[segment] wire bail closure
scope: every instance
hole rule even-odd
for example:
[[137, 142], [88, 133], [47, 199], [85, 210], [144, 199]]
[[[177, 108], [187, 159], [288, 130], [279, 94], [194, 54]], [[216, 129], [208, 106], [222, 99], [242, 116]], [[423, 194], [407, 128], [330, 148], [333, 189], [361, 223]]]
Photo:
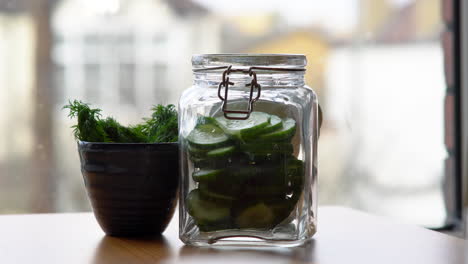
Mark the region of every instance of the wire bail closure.
[[[193, 72], [198, 72], [227, 69], [223, 71], [222, 80], [218, 87], [218, 96], [223, 103], [222, 109], [224, 116], [228, 119], [239, 120], [245, 120], [249, 118], [252, 111], [254, 103], [260, 98], [261, 92], [261, 87], [259, 83], [258, 85], [256, 72], [254, 70], [266, 71], [281, 72], [305, 72], [305, 68], [297, 68], [275, 67], [252, 66], [248, 69], [233, 69], [231, 64], [230, 66], [219, 66], [197, 69], [193, 69]], [[242, 73], [247, 74], [252, 77], [252, 81], [244, 86], [250, 86], [250, 92], [247, 110], [227, 110], [228, 98], [228, 93], [229, 85], [234, 85], [234, 83], [229, 81], [229, 74], [234, 72], [238, 72]], [[255, 87], [257, 90], [257, 94], [254, 99], [253, 95]], [[225, 88], [224, 93], [224, 98], [222, 95], [222, 90], [223, 86]], [[238, 114], [236, 115], [230, 115], [228, 114]]]
[[[261, 87], [257, 80], [257, 76], [252, 67], [247, 70], [245, 69], [233, 69], [231, 64], [223, 73], [222, 77], [222, 81], [218, 87], [218, 96], [223, 102], [222, 109], [225, 118], [235, 120], [245, 120], [249, 118], [253, 108], [254, 103], [260, 98], [261, 92]], [[234, 72], [239, 72], [247, 74], [252, 77], [252, 81], [244, 86], [250, 86], [250, 92], [249, 97], [248, 106], [247, 110], [227, 110], [228, 100], [228, 95], [229, 85], [234, 85], [234, 83], [229, 81], [229, 74]], [[253, 97], [255, 87], [257, 90], [257, 96]], [[222, 89], [224, 86], [224, 98], [222, 95]], [[234, 114], [236, 115], [229, 115]]]

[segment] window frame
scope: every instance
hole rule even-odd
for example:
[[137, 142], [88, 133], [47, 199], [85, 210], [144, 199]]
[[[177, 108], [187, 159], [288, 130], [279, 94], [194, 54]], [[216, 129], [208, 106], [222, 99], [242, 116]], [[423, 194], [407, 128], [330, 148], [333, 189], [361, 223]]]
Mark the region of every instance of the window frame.
[[[459, 23], [460, 21], [459, 34], [460, 34], [458, 43], [459, 47], [460, 62], [459, 67], [460, 75], [460, 110], [460, 125], [461, 129], [459, 145], [461, 149], [460, 154], [460, 185], [461, 183], [460, 191], [462, 195], [460, 202], [460, 208], [462, 215], [462, 223], [465, 236], [468, 239], [468, 159], [468, 102], [468, 27], [468, 2], [464, 1], [454, 0], [457, 2], [461, 2], [458, 7], [459, 13]], [[465, 105], [461, 103], [465, 101]], [[460, 74], [464, 72], [466, 74]]]
[[[446, 202], [447, 211], [446, 224], [438, 228], [431, 229], [439, 231], [458, 232], [464, 232], [464, 218], [463, 207], [464, 187], [463, 178], [466, 178], [466, 168], [463, 166], [464, 153], [467, 153], [466, 148], [466, 144], [462, 145], [467, 131], [463, 128], [468, 124], [464, 124], [463, 119], [467, 116], [467, 106], [462, 103], [464, 97], [467, 97], [466, 91], [468, 91], [466, 82], [467, 76], [462, 74], [462, 68], [468, 61], [466, 58], [462, 58], [464, 48], [466, 56], [466, 34], [462, 34], [462, 28], [468, 28], [468, 19], [466, 19], [468, 5], [465, 1], [457, 0], [452, 0], [451, 6], [453, 15], [453, 19], [452, 23], [445, 21], [445, 30], [450, 32], [453, 37], [451, 46], [453, 59], [451, 67], [453, 67], [453, 82], [452, 87], [448, 87], [446, 95], [453, 95], [453, 109], [448, 109], [453, 111], [453, 123], [445, 121], [445, 134], [451, 130], [446, 127], [451, 125], [453, 140], [453, 147], [451, 150], [446, 144], [447, 150], [454, 157], [453, 174], [447, 174], [447, 169], [443, 179], [447, 182], [454, 181], [444, 189]], [[448, 179], [448, 177], [453, 177], [453, 179]], [[447, 105], [445, 110], [447, 112]]]

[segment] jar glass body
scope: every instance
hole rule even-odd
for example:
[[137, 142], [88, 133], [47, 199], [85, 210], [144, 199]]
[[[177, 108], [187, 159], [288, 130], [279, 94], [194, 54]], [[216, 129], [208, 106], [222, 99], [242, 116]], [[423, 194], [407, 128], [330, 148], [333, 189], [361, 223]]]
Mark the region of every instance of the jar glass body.
[[[305, 57], [297, 55], [195, 55], [192, 60], [195, 84], [184, 92], [179, 102], [179, 131], [181, 178], [179, 212], [179, 237], [184, 243], [192, 245], [278, 245], [291, 246], [301, 244], [316, 233], [317, 192], [316, 188], [317, 174], [318, 103], [315, 92], [304, 84], [304, 75]], [[225, 110], [244, 110], [248, 108], [249, 100], [257, 95], [259, 87], [254, 87], [251, 95], [249, 86], [253, 79], [251, 71], [255, 72], [260, 90], [259, 98], [253, 105], [252, 112], [247, 120], [232, 120], [224, 116]], [[250, 67], [260, 67], [299, 69], [294, 71], [255, 69], [249, 71]], [[223, 73], [229, 77], [228, 94], [225, 93], [225, 86], [221, 85]], [[222, 66], [230, 66], [234, 69], [245, 69], [239, 73], [229, 72]], [[228, 98], [224, 111], [222, 99], [226, 94]], [[231, 117], [247, 116], [242, 114], [225, 114]]]

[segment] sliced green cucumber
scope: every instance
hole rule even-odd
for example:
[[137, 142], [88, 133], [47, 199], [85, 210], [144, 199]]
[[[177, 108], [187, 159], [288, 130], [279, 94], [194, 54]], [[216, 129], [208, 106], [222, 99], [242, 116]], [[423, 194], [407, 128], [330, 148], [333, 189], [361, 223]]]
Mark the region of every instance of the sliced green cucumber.
[[268, 143], [264, 142], [266, 143], [246, 144], [240, 147], [248, 156], [250, 161], [260, 164], [270, 164], [273, 162], [277, 163], [281, 162], [293, 152], [294, 148], [292, 144], [287, 142], [274, 142]]
[[199, 190], [192, 190], [188, 195], [186, 200], [189, 214], [194, 218], [197, 223], [202, 225], [205, 224], [220, 222], [230, 217], [230, 208], [227, 207], [202, 198]]
[[262, 155], [279, 153], [286, 154], [290, 154], [294, 151], [292, 150], [294, 149], [292, 144], [288, 142], [259, 142], [261, 143], [242, 144], [241, 146], [241, 150], [253, 154], [257, 154]]
[[231, 229], [235, 228], [228, 220], [224, 220], [219, 222], [206, 224], [200, 223], [198, 225], [200, 231], [205, 232], [210, 232], [222, 230]]
[[290, 195], [292, 201], [297, 201], [301, 195], [303, 190], [305, 177], [304, 172], [304, 162], [293, 157], [287, 161], [286, 172], [285, 171], [286, 180], [288, 188], [288, 192]]
[[288, 194], [288, 186], [285, 184], [280, 184], [272, 185], [270, 184], [266, 185], [250, 184], [252, 185], [247, 185], [244, 191], [245, 195], [252, 198], [252, 197], [264, 199], [265, 198], [270, 198], [268, 199], [277, 198], [275, 199], [285, 198]]
[[259, 203], [245, 209], [236, 217], [235, 221], [236, 225], [240, 228], [268, 228], [272, 227], [273, 223], [274, 223], [275, 217], [273, 210], [269, 207], [263, 203]]
[[286, 200], [282, 200], [267, 202], [265, 202], [273, 211], [275, 215], [275, 225], [279, 224], [280, 223], [287, 218], [291, 214], [295, 207], [297, 202], [290, 199], [284, 199]]
[[187, 137], [188, 142], [195, 148], [206, 149], [211, 149], [219, 147], [226, 145], [229, 141], [228, 136], [224, 133], [222, 129], [217, 126], [213, 124], [202, 124], [195, 127], [189, 134]]
[[266, 113], [260, 112], [252, 112], [247, 120], [239, 120], [227, 119], [224, 117], [217, 117], [216, 120], [219, 125], [225, 132], [231, 136], [243, 141], [248, 140], [254, 138], [260, 134], [262, 134], [263, 129], [270, 124], [270, 115]]
[[280, 129], [269, 133], [263, 134], [259, 136], [259, 139], [265, 141], [278, 141], [287, 140], [291, 139], [294, 135], [296, 131], [296, 123], [293, 119], [289, 118], [287, 118], [287, 119], [283, 121], [283, 127]]
[[190, 160], [192, 161], [195, 168], [212, 169], [224, 168], [230, 164], [231, 164], [231, 160], [229, 157], [223, 158], [216, 158], [196, 157], [191, 157]]
[[291, 181], [292, 184], [297, 183], [302, 184], [304, 180], [305, 175], [304, 174], [304, 165], [303, 161], [295, 159], [293, 159], [288, 161], [286, 173], [287, 178]]
[[251, 162], [257, 164], [271, 164], [271, 162], [281, 162], [283, 159], [284, 161], [285, 156], [289, 156], [289, 154], [280, 153], [268, 154], [261, 154], [245, 153], [248, 154], [249, 160]]
[[270, 121], [269, 125], [264, 128], [262, 132], [263, 134], [269, 133], [282, 128], [283, 124], [282, 119], [279, 117], [275, 115], [271, 115]]
[[202, 158], [206, 157], [206, 153], [210, 150], [208, 150], [197, 148], [195, 147], [190, 144], [188, 144], [187, 147], [188, 153], [189, 153], [191, 157]]
[[213, 158], [224, 157], [232, 155], [235, 152], [236, 148], [235, 146], [227, 146], [229, 147], [224, 147], [212, 150], [206, 153], [206, 157], [209, 158]]
[[228, 174], [227, 181], [235, 183], [247, 184], [243, 189], [248, 189], [256, 186], [271, 185], [286, 185], [285, 175], [285, 171], [286, 167], [283, 165], [275, 163], [266, 162], [263, 164], [257, 164], [235, 165], [227, 167]]
[[229, 175], [230, 179], [229, 180], [235, 183], [242, 183], [251, 177], [255, 174], [255, 166], [245, 165], [243, 166], [230, 166], [229, 169]]
[[202, 159], [206, 159], [219, 158], [228, 157], [236, 152], [236, 147], [234, 146], [230, 146], [218, 148], [212, 149], [214, 150], [206, 149], [202, 149], [194, 147], [189, 144], [187, 148], [188, 151], [191, 157]]
[[199, 116], [197, 120], [197, 126], [200, 125], [211, 124], [215, 124], [216, 126], [216, 122], [215, 118], [211, 117], [203, 116]]
[[249, 161], [247, 155], [241, 152], [238, 152], [236, 147], [236, 150], [229, 155], [225, 156], [215, 156], [209, 157], [205, 154], [202, 156], [190, 156], [190, 159], [193, 163], [196, 168], [210, 169], [225, 168], [229, 166], [238, 165], [248, 165]]
[[237, 199], [238, 198], [231, 194], [233, 193], [234, 189], [229, 189], [218, 186], [217, 185], [214, 189], [212, 185], [201, 183], [199, 185], [199, 190], [202, 196], [207, 198], [207, 200], [210, 200], [219, 201], [222, 203], [233, 201]]
[[287, 164], [288, 176], [296, 178], [297, 177], [303, 178], [304, 176], [304, 162], [295, 158], [291, 159], [287, 162]]
[[199, 182], [211, 182], [216, 180], [218, 176], [222, 174], [225, 171], [222, 169], [203, 169], [195, 172], [193, 172], [192, 177], [194, 181]]
[[[203, 191], [206, 191], [206, 193], [214, 193], [222, 195], [220, 196], [225, 195], [231, 197], [229, 198], [225, 197], [227, 200], [238, 199], [243, 189], [242, 183], [238, 181], [233, 181], [231, 175], [221, 175], [216, 181], [212, 182], [203, 182], [199, 183], [198, 188]], [[212, 198], [216, 198], [217, 194], [210, 197]]]

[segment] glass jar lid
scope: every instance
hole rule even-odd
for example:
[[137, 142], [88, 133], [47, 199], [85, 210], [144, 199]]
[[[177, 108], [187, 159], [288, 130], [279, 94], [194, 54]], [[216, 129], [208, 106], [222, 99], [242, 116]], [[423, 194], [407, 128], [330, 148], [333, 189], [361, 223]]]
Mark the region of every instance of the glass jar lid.
[[196, 54], [192, 56], [192, 66], [194, 71], [217, 67], [228, 66], [239, 68], [262, 67], [298, 69], [304, 69], [307, 64], [306, 56], [301, 54]]

